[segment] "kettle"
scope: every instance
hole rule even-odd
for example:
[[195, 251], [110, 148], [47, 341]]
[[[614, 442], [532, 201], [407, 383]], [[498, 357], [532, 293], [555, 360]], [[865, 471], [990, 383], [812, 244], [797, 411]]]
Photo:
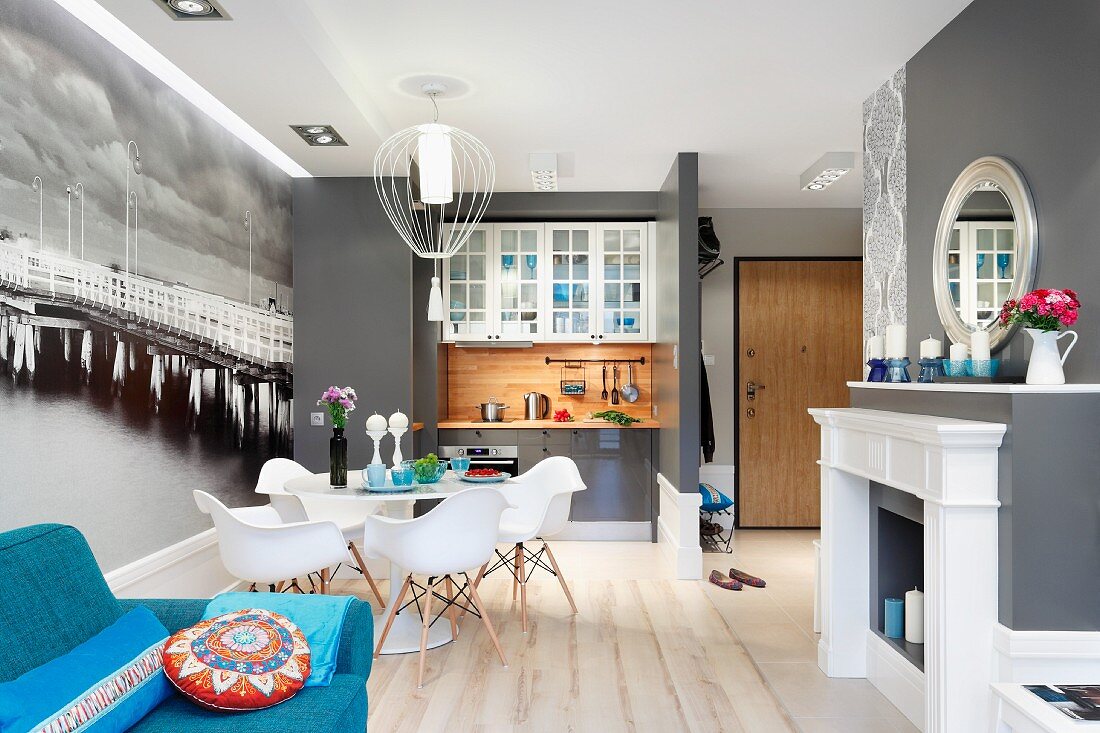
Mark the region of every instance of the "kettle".
[[549, 397], [544, 394], [536, 392], [530, 392], [523, 395], [525, 415], [525, 420], [535, 420], [548, 418], [551, 405]]

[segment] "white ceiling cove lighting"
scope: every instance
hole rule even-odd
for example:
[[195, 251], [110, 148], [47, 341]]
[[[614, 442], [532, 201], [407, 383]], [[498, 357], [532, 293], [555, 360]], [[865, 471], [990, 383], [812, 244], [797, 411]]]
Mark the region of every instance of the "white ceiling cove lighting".
[[529, 158], [529, 165], [534, 189], [540, 191], [556, 191], [558, 187], [558, 170], [557, 153], [530, 153]]
[[[433, 122], [402, 129], [382, 143], [374, 158], [374, 175], [377, 194], [389, 219], [403, 240], [418, 257], [437, 260], [451, 257], [464, 245], [486, 211], [495, 183], [495, 165], [489, 149], [474, 136], [456, 127], [439, 123], [436, 97], [445, 94], [447, 87], [440, 82], [427, 82], [420, 89], [431, 100], [434, 110]], [[443, 321], [443, 307], [440, 278], [432, 277], [428, 308], [428, 321]]]
[[801, 175], [800, 180], [802, 190], [815, 191], [821, 191], [838, 180], [855, 166], [855, 154], [851, 152], [830, 152], [821, 157]]

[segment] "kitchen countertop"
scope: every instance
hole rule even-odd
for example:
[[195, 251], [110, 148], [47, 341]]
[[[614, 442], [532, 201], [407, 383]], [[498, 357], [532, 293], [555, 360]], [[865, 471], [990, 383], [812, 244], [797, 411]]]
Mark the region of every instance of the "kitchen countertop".
[[517, 420], [509, 422], [487, 422], [475, 420], [453, 420], [439, 421], [437, 428], [442, 429], [591, 429], [659, 429], [660, 425], [656, 420], [646, 419], [640, 423], [635, 423], [627, 427], [604, 421], [587, 422], [579, 419], [574, 422], [555, 422], [551, 420]]

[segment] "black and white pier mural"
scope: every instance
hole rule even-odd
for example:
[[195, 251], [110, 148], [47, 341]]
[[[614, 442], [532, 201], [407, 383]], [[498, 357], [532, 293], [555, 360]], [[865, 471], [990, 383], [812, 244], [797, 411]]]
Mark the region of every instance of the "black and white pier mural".
[[269, 457], [290, 454], [293, 328], [290, 178], [51, 0], [3, 0], [0, 15], [0, 387], [0, 530], [37, 521], [66, 521], [84, 529], [106, 570], [161, 548], [209, 526], [195, 510], [190, 491], [204, 488], [234, 504], [258, 501], [250, 494], [260, 465]]

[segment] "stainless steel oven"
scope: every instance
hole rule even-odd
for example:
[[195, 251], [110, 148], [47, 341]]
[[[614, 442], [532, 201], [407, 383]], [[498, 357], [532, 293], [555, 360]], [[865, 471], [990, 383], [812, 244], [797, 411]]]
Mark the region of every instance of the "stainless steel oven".
[[459, 458], [470, 458], [471, 468], [493, 468], [510, 474], [514, 476], [518, 474], [518, 446], [439, 446], [439, 456], [444, 459]]

